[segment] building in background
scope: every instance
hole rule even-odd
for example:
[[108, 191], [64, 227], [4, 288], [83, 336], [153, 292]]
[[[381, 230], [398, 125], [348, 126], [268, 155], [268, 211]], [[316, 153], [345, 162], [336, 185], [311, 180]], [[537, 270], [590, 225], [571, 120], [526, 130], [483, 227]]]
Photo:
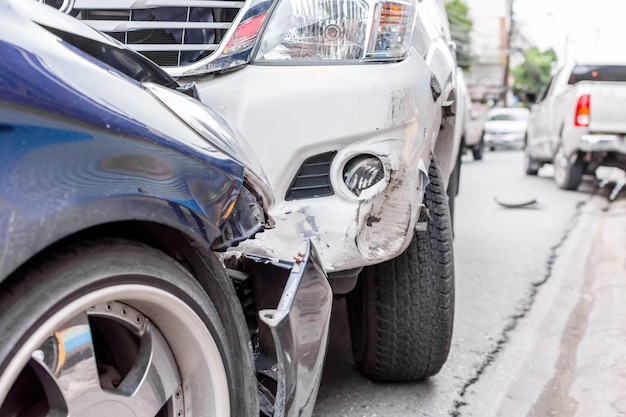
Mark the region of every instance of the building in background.
[[509, 69], [523, 62], [523, 51], [529, 47], [529, 43], [521, 27], [512, 20], [512, 0], [465, 0], [469, 10], [469, 14], [473, 22], [471, 37], [474, 61], [466, 78], [472, 101], [493, 104], [511, 104], [513, 100], [510, 90], [512, 79]]

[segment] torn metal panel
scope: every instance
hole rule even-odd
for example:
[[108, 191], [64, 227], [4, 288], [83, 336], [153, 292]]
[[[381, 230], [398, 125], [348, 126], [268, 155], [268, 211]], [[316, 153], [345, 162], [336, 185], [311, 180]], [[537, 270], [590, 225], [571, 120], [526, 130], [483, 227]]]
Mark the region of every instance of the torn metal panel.
[[321, 378], [326, 352], [332, 304], [332, 292], [314, 247], [309, 243], [306, 250], [295, 262], [277, 308], [259, 311], [259, 318], [270, 328], [275, 344], [276, 351], [278, 384], [273, 411], [273, 417], [293, 417], [312, 414]]

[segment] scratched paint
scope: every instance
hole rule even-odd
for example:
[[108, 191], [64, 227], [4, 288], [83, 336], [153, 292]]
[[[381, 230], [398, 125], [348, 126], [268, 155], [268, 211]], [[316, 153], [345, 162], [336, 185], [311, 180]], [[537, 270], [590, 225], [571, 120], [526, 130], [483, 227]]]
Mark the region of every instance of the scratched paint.
[[390, 94], [390, 102], [385, 126], [396, 126], [406, 122], [415, 116], [416, 104], [412, 92], [412, 88], [407, 87], [400, 90], [392, 91]]
[[[407, 247], [412, 238], [427, 181], [426, 174], [427, 165], [418, 153], [419, 145], [408, 146], [407, 142], [416, 141], [418, 129], [412, 128], [396, 129], [392, 134], [402, 138], [382, 141], [363, 141], [338, 152], [330, 174], [337, 180], [332, 183], [336, 194], [330, 197], [303, 200], [298, 204], [286, 202], [273, 208], [271, 213], [277, 221], [275, 228], [257, 236], [254, 241], [242, 243], [240, 248], [256, 254], [272, 257], [281, 257], [283, 253], [293, 252], [295, 246], [310, 238], [315, 244], [327, 272], [336, 271], [379, 263], [396, 257]], [[370, 189], [364, 190], [358, 197], [352, 194], [342, 182], [343, 166], [336, 161], [345, 161], [364, 153], [377, 156], [383, 164], [385, 171], [385, 179]]]

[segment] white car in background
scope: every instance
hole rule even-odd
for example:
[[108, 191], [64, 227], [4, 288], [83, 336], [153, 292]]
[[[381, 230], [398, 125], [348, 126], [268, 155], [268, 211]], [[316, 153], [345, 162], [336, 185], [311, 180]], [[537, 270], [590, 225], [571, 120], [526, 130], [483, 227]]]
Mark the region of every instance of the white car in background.
[[164, 0], [154, 3], [113, 0], [77, 0], [63, 9], [150, 57], [182, 83], [196, 82], [201, 100], [230, 120], [249, 142], [265, 170], [277, 199], [270, 212], [275, 221], [275, 229], [257, 236], [253, 242], [242, 244], [246, 251], [279, 258], [310, 239], [315, 243], [335, 294], [347, 294], [355, 362], [366, 375], [379, 380], [417, 380], [436, 374], [447, 358], [451, 340], [454, 305], [454, 260], [448, 199], [456, 196], [456, 189], [448, 190], [451, 177], [458, 180], [460, 136], [455, 130], [457, 107], [456, 64], [443, 0], [248, 0], [244, 1]]
[[521, 149], [524, 145], [525, 136], [530, 112], [527, 108], [494, 108], [487, 112], [484, 122], [482, 135], [483, 145], [493, 151], [498, 148]]

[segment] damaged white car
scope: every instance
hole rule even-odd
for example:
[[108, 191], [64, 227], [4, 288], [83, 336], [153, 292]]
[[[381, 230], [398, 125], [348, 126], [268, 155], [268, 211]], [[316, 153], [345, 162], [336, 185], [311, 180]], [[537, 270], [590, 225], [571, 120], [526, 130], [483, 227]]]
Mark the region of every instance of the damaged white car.
[[183, 83], [196, 82], [201, 100], [230, 120], [247, 138], [265, 170], [277, 199], [270, 213], [276, 222], [275, 228], [241, 245], [246, 251], [280, 259], [310, 239], [315, 243], [335, 294], [347, 294], [355, 362], [372, 379], [396, 381], [417, 380], [437, 374], [447, 357], [452, 333], [454, 302], [454, 267], [449, 199], [454, 199], [458, 185], [460, 135], [455, 134], [456, 92], [456, 64], [445, 9], [442, 0], [247, 0], [243, 1], [175, 0], [152, 3], [115, 0], [77, 0], [60, 8], [123, 42], [152, 59]]

